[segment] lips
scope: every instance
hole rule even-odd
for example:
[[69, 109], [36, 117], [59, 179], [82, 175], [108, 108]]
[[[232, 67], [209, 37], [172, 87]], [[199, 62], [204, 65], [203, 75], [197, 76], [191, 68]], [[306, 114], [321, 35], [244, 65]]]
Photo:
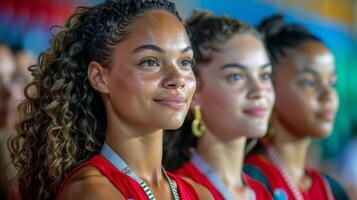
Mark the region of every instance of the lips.
[[331, 122], [334, 120], [335, 114], [334, 112], [327, 111], [325, 112], [321, 112], [317, 114], [318, 118], [319, 118], [324, 121]]
[[267, 111], [267, 109], [263, 107], [253, 107], [251, 108], [250, 108], [243, 110], [244, 113], [250, 116], [255, 117], [264, 117], [266, 115]]
[[179, 96], [169, 96], [165, 97], [155, 98], [154, 101], [162, 105], [166, 106], [170, 108], [174, 108], [175, 109], [180, 108], [185, 105], [186, 102], [186, 98]]

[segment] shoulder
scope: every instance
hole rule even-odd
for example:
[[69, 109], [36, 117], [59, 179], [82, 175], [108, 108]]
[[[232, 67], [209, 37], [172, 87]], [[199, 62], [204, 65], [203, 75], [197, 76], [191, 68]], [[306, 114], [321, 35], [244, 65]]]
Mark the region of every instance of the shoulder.
[[346, 191], [342, 185], [335, 179], [328, 175], [323, 173], [321, 173], [323, 177], [327, 182], [330, 187], [331, 190], [333, 194], [336, 199], [347, 200], [349, 199], [348, 195]]
[[85, 200], [94, 199], [126, 199], [117, 188], [104, 176], [95, 168], [90, 166], [86, 166], [77, 171], [68, 181], [64, 186], [62, 191], [58, 197], [58, 200], [81, 199]]
[[194, 189], [196, 191], [199, 198], [200, 199], [211, 200], [209, 199], [213, 200], [214, 199], [212, 195], [207, 188], [195, 182], [189, 178], [185, 177], [181, 177], [184, 181], [188, 182]]

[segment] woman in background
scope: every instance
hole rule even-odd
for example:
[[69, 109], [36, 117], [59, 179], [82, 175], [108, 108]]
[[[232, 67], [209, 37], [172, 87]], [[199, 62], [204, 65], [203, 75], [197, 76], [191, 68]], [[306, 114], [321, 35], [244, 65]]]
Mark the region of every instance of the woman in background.
[[189, 178], [207, 187], [211, 192], [216, 200], [225, 199], [271, 199], [270, 195], [263, 185], [251, 179], [242, 173], [244, 151], [247, 138], [260, 138], [267, 132], [268, 119], [274, 102], [274, 93], [271, 81], [272, 67], [260, 35], [255, 29], [237, 20], [221, 16], [215, 16], [211, 13], [197, 11], [186, 21], [192, 34], [192, 43], [195, 55], [196, 63], [194, 70], [197, 82], [197, 88], [192, 105], [192, 112], [187, 118], [183, 126], [171, 140], [167, 147], [166, 166], [177, 174]]
[[323, 174], [319, 171], [306, 166], [305, 161], [307, 150], [312, 138], [324, 138], [331, 132], [338, 107], [338, 97], [335, 87], [337, 78], [333, 54], [320, 39], [298, 24], [285, 24], [282, 16], [273, 16], [263, 21], [259, 28], [265, 36], [265, 42], [271, 56], [275, 74], [274, 79], [274, 86], [276, 94], [276, 103], [272, 114], [270, 130], [268, 136], [246, 159], [245, 171], [251, 176], [259, 180], [267, 186], [277, 199], [282, 200], [287, 199], [291, 200], [324, 199], [329, 200], [336, 199], [340, 200], [348, 198], [339, 184], [330, 177]]

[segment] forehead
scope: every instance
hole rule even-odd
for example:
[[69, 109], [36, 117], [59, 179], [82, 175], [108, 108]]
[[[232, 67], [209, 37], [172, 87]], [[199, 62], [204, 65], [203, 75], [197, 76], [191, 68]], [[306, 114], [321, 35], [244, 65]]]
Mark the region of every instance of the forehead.
[[334, 57], [330, 50], [326, 48], [326, 46], [319, 42], [312, 41], [308, 41], [300, 45], [295, 49], [287, 51], [288, 58], [286, 58], [291, 60], [293, 70], [298, 70], [304, 68], [309, 68], [321, 73], [328, 73], [335, 72], [335, 68]]
[[264, 47], [262, 42], [256, 37], [249, 33], [238, 33], [229, 40], [226, 43], [219, 52], [215, 52], [216, 56], [223, 62], [237, 63], [245, 66], [254, 67], [256, 66], [259, 67], [268, 63], [269, 61]]
[[170, 13], [166, 11], [162, 10], [153, 10], [145, 12], [142, 16], [135, 19], [130, 26], [130, 38], [135, 38], [136, 41], [141, 42], [150, 42], [159, 44], [160, 43], [165, 43], [169, 42], [173, 44], [173, 46], [179, 43], [186, 42], [183, 48], [186, 47], [189, 42], [187, 34], [185, 28], [181, 22], [174, 16]]

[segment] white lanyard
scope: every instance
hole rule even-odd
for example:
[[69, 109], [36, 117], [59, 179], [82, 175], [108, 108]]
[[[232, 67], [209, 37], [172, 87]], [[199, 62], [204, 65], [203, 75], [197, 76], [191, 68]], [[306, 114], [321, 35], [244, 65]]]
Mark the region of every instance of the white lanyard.
[[[105, 142], [100, 153], [112, 164], [119, 170], [135, 180], [142, 188], [147, 196], [149, 200], [155, 200], [155, 198], [152, 192], [146, 183], [142, 179], [138, 177], [132, 169], [121, 159], [119, 155], [114, 152]], [[177, 189], [170, 177], [167, 174], [163, 168], [162, 170], [167, 180], [168, 180], [170, 188], [175, 200], [179, 200], [180, 199], [178, 194]]]
[[[212, 168], [196, 153], [193, 153], [193, 154], [191, 158], [191, 162], [200, 172], [204, 174], [215, 187], [225, 200], [234, 200], [234, 196], [221, 180]], [[248, 199], [253, 200], [255, 200], [255, 193], [249, 187], [249, 194]]]

